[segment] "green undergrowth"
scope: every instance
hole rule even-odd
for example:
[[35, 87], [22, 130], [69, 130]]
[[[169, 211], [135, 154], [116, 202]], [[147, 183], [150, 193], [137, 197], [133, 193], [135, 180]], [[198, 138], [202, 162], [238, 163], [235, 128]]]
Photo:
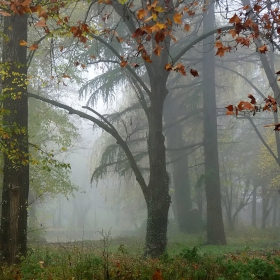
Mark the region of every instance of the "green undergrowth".
[[98, 280], [121, 279], [145, 279], [149, 280], [184, 279], [242, 279], [246, 280], [255, 279], [280, 279], [280, 250], [265, 250], [253, 251], [248, 249], [235, 253], [231, 253], [216, 255], [209, 253], [205, 253], [201, 247], [183, 248], [179, 254], [171, 256], [167, 253], [162, 256], [158, 259], [145, 259], [140, 256], [132, 255], [126, 252], [125, 247], [120, 247], [118, 252], [108, 254], [95, 252], [83, 251], [78, 245], [72, 248], [68, 247], [67, 249], [57, 248], [57, 249], [45, 247], [39, 251], [33, 251], [22, 263], [20, 267], [9, 267], [1, 266], [1, 272], [0, 279], [41, 279], [54, 280], [73, 279], [87, 280], [94, 279]]
[[28, 254], [20, 266], [9, 267], [4, 265], [0, 266], [0, 280], [18, 279], [37, 280], [111, 280], [130, 280], [135, 279], [144, 280], [177, 280], [216, 279], [220, 280], [229, 279], [254, 280], [252, 279], [269, 280], [280, 279], [280, 245], [278, 232], [265, 232], [259, 231], [254, 233], [254, 238], [248, 233], [237, 235], [228, 236], [228, 246], [203, 246], [203, 236], [193, 235], [181, 235], [174, 238], [170, 238], [167, 252], [158, 259], [148, 259], [142, 257], [143, 249], [143, 240], [136, 238], [121, 238], [111, 239], [109, 235], [104, 234], [100, 241], [89, 241], [47, 244], [43, 245], [30, 244]]

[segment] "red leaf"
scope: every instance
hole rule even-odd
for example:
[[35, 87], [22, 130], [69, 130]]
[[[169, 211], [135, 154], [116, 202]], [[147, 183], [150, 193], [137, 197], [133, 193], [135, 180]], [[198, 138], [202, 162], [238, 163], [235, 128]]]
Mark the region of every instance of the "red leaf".
[[251, 99], [250, 103], [252, 104], [256, 104], [256, 100], [254, 96], [251, 94], [249, 94], [248, 97], [249, 98]]

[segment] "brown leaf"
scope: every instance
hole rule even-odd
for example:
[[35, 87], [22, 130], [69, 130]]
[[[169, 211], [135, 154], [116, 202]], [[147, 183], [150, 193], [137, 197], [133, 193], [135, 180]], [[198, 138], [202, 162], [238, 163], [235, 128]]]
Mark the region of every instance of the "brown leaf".
[[237, 105], [239, 111], [247, 110], [252, 111], [250, 110], [254, 110], [254, 106], [248, 102], [242, 101], [240, 101], [238, 105], [238, 107]]
[[190, 70], [190, 74], [194, 76], [195, 77], [199, 77], [199, 75], [197, 71], [198, 70], [192, 69]]
[[157, 56], [160, 56], [161, 50], [161, 48], [157, 43], [153, 51]]
[[122, 68], [126, 66], [128, 62], [124, 60], [120, 62], [120, 65]]
[[242, 21], [240, 19], [235, 13], [234, 15], [229, 21], [229, 23], [238, 24]]
[[33, 44], [28, 48], [32, 51], [33, 51], [37, 49], [38, 49], [39, 45], [38, 47], [38, 44], [35, 43]]
[[168, 63], [165, 65], [165, 69], [168, 71], [172, 70], [172, 66], [173, 68], [172, 64]]
[[144, 9], [141, 9], [137, 11], [136, 15], [138, 19], [143, 19], [148, 13], [148, 11]]
[[190, 24], [185, 24], [184, 26], [184, 30], [188, 32], [189, 32], [191, 28]]
[[27, 46], [28, 44], [25, 40], [21, 40], [19, 44], [21, 46]]
[[264, 54], [268, 51], [267, 46], [268, 45], [264, 45], [260, 47], [259, 48], [260, 53], [263, 53]]
[[248, 97], [249, 98], [251, 99], [250, 103], [252, 104], [256, 104], [256, 100], [254, 96], [251, 94], [249, 94]]
[[182, 14], [180, 13], [175, 13], [175, 16], [174, 14], [173, 19], [174, 23], [181, 25], [182, 23]]

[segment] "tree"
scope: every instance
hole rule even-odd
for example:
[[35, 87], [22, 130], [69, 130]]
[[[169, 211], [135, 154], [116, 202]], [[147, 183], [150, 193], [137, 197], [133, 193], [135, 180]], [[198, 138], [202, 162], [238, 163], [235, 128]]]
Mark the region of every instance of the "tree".
[[[148, 121], [148, 138], [147, 142], [149, 158], [149, 166], [150, 176], [147, 184], [130, 150], [128, 145], [108, 119], [91, 108], [85, 107], [97, 116], [96, 118], [40, 96], [29, 95], [68, 110], [92, 121], [112, 135], [124, 150], [143, 193], [147, 206], [148, 212], [145, 255], [156, 257], [163, 253], [166, 247], [167, 240], [166, 236], [169, 205], [170, 205], [169, 180], [166, 168], [166, 160], [163, 130], [163, 105], [168, 93], [166, 84], [171, 71], [179, 72], [185, 76], [185, 67], [177, 61], [198, 42], [217, 32], [216, 28], [194, 38], [191, 42], [184, 46], [172, 57], [170, 53], [171, 39], [175, 40], [172, 31], [174, 26], [183, 24], [182, 18], [184, 13], [190, 16], [195, 15], [196, 3], [189, 3], [180, 5], [180, 1], [156, 1], [152, 3], [145, 3], [142, 7], [129, 3], [113, 1], [100, 1], [96, 4], [103, 5], [102, 14], [97, 14], [105, 23], [109, 18], [108, 10], [113, 9], [121, 22], [124, 37], [129, 36], [128, 49], [132, 55], [122, 49], [122, 55], [108, 39], [109, 34], [113, 39], [124, 47], [127, 42], [115, 32], [120, 30], [109, 24], [109, 28], [101, 30], [97, 36], [95, 30], [90, 28], [84, 21], [69, 27], [69, 17], [63, 17], [56, 21], [71, 32], [77, 40], [83, 43], [87, 43], [89, 38], [95, 39], [111, 51], [115, 60], [111, 63], [118, 63], [133, 82], [136, 88], [136, 93]], [[49, 31], [46, 25], [47, 16], [40, 11], [41, 19], [36, 25], [43, 27], [47, 34]], [[149, 80], [142, 80], [138, 73], [137, 66], [141, 66], [138, 72], [147, 71]], [[219, 28], [219, 32], [231, 29], [232, 25]], [[194, 76], [198, 75], [197, 71], [190, 69], [190, 73]], [[57, 19], [60, 10], [56, 9], [54, 13]], [[90, 5], [87, 15], [91, 12], [94, 5]], [[188, 24], [184, 28], [188, 30]], [[100, 62], [105, 61], [100, 58]]]
[[27, 42], [27, 15], [14, 14], [10, 16], [4, 17], [4, 32], [5, 36], [3, 46], [2, 62], [4, 73], [2, 76], [2, 86], [3, 108], [7, 112], [3, 117], [3, 126], [8, 133], [7, 139], [2, 136], [4, 143], [4, 179], [2, 197], [1, 239], [1, 254], [5, 261], [10, 264], [19, 262], [21, 256], [26, 256], [27, 224], [27, 211], [29, 188], [29, 167], [28, 132], [27, 128], [28, 122], [28, 115], [27, 78], [27, 48], [20, 45], [21, 40]]

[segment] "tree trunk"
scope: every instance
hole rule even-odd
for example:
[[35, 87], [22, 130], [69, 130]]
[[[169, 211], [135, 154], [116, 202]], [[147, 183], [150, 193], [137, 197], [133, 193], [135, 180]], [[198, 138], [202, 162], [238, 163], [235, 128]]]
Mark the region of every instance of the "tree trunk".
[[[213, 46], [214, 36], [212, 35], [203, 41], [203, 100], [204, 122], [204, 145], [205, 167], [205, 183], [207, 206], [207, 244], [226, 244], [226, 241], [222, 216], [219, 169], [218, 154], [217, 131], [216, 101], [215, 88], [215, 56]], [[206, 13], [204, 16], [203, 23], [204, 34], [209, 28], [213, 28], [215, 23], [214, 10], [214, 2], [211, 0]]]
[[19, 44], [21, 40], [27, 41], [27, 15], [13, 15], [9, 17], [4, 17], [4, 34], [8, 37], [3, 40], [3, 65], [5, 65], [5, 72], [2, 77], [2, 84], [3, 108], [10, 111], [3, 118], [4, 127], [9, 135], [5, 140], [4, 145], [4, 178], [2, 198], [1, 239], [1, 253], [4, 261], [11, 264], [20, 262], [20, 257], [26, 255], [27, 244], [27, 214], [29, 182], [28, 134], [27, 132], [28, 118], [28, 112], [27, 89], [26, 83], [27, 73], [26, 48]]
[[254, 182], [253, 180], [254, 187], [253, 185], [254, 189], [253, 187], [252, 202], [252, 225], [255, 229], [256, 227], [256, 212], [257, 196], [257, 187], [254, 183]]
[[150, 175], [147, 193], [145, 194], [145, 198], [147, 205], [148, 214], [147, 221], [146, 242], [145, 255], [155, 258], [163, 254], [166, 248], [167, 240], [167, 235], [168, 213], [170, 204], [169, 185], [169, 179], [166, 168], [166, 162], [165, 147], [164, 143], [165, 139], [163, 135], [162, 126], [163, 105], [165, 97], [166, 91], [165, 87], [166, 83], [158, 78], [156, 79], [151, 79], [151, 91], [153, 95], [151, 99], [151, 106], [149, 112], [149, 130], [148, 147], [150, 171]]
[[273, 197], [273, 212], [272, 223], [272, 227], [275, 228], [276, 228], [277, 224], [277, 212], [278, 208], [277, 210], [278, 206], [277, 208], [278, 204], [278, 193], [276, 193]]
[[[167, 142], [167, 146], [170, 151], [168, 152], [169, 158], [171, 162], [172, 174], [172, 185], [174, 189], [175, 207], [174, 215], [177, 222], [179, 226], [180, 231], [185, 232], [191, 231], [191, 225], [187, 218], [187, 213], [192, 209], [192, 205], [190, 187], [190, 180], [188, 166], [188, 155], [183, 155], [188, 151], [179, 149], [187, 144], [186, 143], [183, 138], [183, 127], [179, 124], [174, 124], [180, 116], [185, 115], [185, 107], [181, 105], [181, 98], [177, 102], [172, 99], [171, 98], [170, 102], [173, 106], [169, 105], [164, 111], [164, 118], [167, 125], [172, 124], [167, 129], [166, 136]], [[174, 149], [178, 149], [177, 151]]]

